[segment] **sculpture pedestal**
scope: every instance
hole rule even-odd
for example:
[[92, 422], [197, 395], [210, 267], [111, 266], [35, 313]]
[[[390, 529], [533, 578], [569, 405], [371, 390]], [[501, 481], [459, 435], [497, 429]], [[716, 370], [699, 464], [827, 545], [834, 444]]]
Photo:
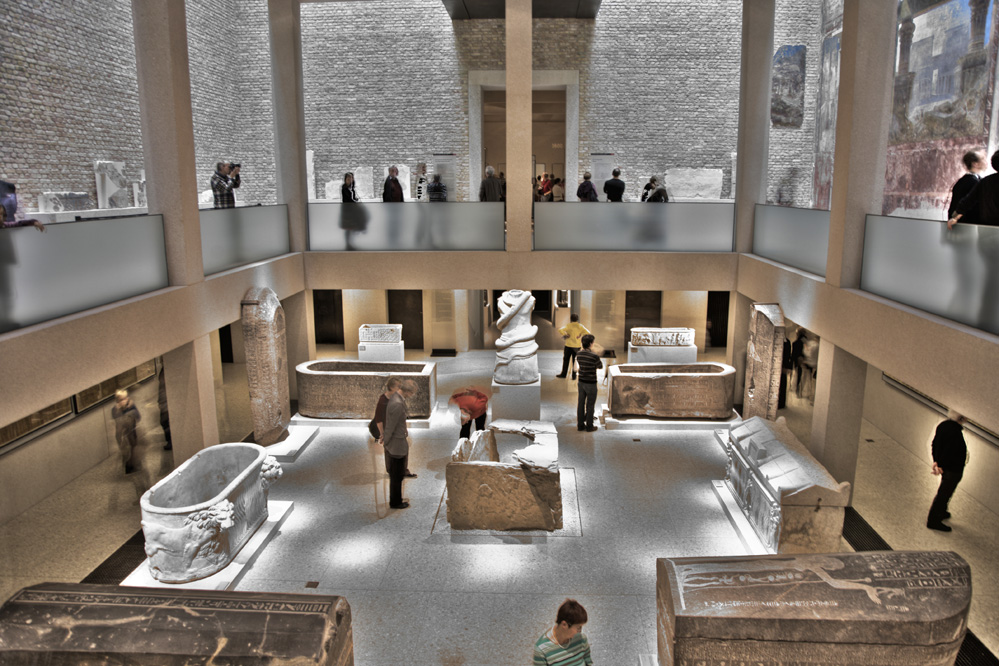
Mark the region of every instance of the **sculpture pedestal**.
[[396, 362], [405, 360], [404, 343], [402, 340], [395, 343], [381, 343], [363, 342], [358, 344], [358, 357], [360, 361], [375, 362]]
[[692, 363], [697, 362], [697, 345], [672, 346], [656, 346], [634, 345], [629, 341], [628, 346], [628, 363]]
[[522, 420], [540, 420], [541, 410], [541, 382], [540, 377], [534, 383], [519, 385], [499, 384], [494, 381], [492, 383], [492, 397], [490, 401], [493, 420], [505, 419]]

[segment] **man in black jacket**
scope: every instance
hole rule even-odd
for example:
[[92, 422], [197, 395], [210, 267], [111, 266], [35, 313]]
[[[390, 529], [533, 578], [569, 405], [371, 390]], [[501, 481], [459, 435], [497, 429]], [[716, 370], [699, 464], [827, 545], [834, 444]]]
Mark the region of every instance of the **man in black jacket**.
[[607, 196], [608, 201], [613, 202], [621, 202], [625, 189], [625, 182], [619, 179], [621, 172], [619, 168], [615, 168], [612, 172], [612, 179], [606, 180], [602, 189]]
[[948, 503], [962, 478], [967, 456], [967, 448], [962, 431], [962, 424], [966, 419], [960, 414], [952, 410], [948, 414], [948, 418], [937, 426], [932, 444], [933, 474], [941, 476], [940, 486], [931, 506], [927, 521], [928, 528], [949, 533], [953, 529], [941, 521], [950, 518]]
[[[952, 193], [948, 211], [948, 220], [954, 217], [957, 212], [958, 205], [971, 191], [980, 180], [980, 173], [986, 169], [986, 162], [983, 154], [976, 151], [969, 151], [963, 156], [962, 160], [967, 171], [952, 187]], [[969, 213], [970, 217], [964, 220], [965, 223], [974, 223], [973, 216]]]

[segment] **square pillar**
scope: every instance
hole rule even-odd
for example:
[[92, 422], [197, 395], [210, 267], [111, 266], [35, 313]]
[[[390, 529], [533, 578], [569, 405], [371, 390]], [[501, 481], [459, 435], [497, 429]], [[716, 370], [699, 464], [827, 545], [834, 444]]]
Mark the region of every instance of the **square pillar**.
[[[533, 249], [532, 218], [533, 199], [531, 190], [532, 164], [532, 135], [533, 29], [532, 0], [505, 0], [506, 72], [506, 129], [507, 181], [506, 222], [507, 230], [506, 251], [525, 252]], [[477, 187], [472, 193], [473, 200], [477, 200]]]
[[164, 374], [173, 448], [174, 463], [178, 465], [202, 449], [219, 443], [219, 434], [217, 421], [212, 351], [212, 346], [208, 336], [203, 336], [164, 354]]
[[289, 376], [289, 396], [291, 400], [298, 400], [296, 365], [316, 358], [315, 324], [313, 295], [312, 290], [303, 290], [281, 301], [285, 316], [287, 351], [287, 361]]

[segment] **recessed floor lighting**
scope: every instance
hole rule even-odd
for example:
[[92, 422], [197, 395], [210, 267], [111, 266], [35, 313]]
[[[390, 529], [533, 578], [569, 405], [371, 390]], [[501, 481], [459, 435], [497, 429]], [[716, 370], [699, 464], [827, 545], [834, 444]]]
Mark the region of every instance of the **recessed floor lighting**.
[[317, 581], [309, 581], [305, 583], [305, 588], [318, 588], [319, 582]]
[[865, 438], [865, 441], [869, 443], [874, 443], [875, 441], [875, 440], [867, 438]]
[[641, 441], [640, 438], [633, 438], [634, 443], [635, 442], [639, 442]]

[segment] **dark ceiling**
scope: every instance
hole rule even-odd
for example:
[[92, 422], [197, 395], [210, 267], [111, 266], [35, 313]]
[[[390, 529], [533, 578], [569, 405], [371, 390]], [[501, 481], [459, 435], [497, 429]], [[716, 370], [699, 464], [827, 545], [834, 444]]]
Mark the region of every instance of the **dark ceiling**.
[[[602, 0], [533, 0], [533, 18], [562, 18], [595, 19]], [[442, 1], [452, 20], [483, 19], [501, 19], [505, 17], [505, 0], [442, 0]]]

